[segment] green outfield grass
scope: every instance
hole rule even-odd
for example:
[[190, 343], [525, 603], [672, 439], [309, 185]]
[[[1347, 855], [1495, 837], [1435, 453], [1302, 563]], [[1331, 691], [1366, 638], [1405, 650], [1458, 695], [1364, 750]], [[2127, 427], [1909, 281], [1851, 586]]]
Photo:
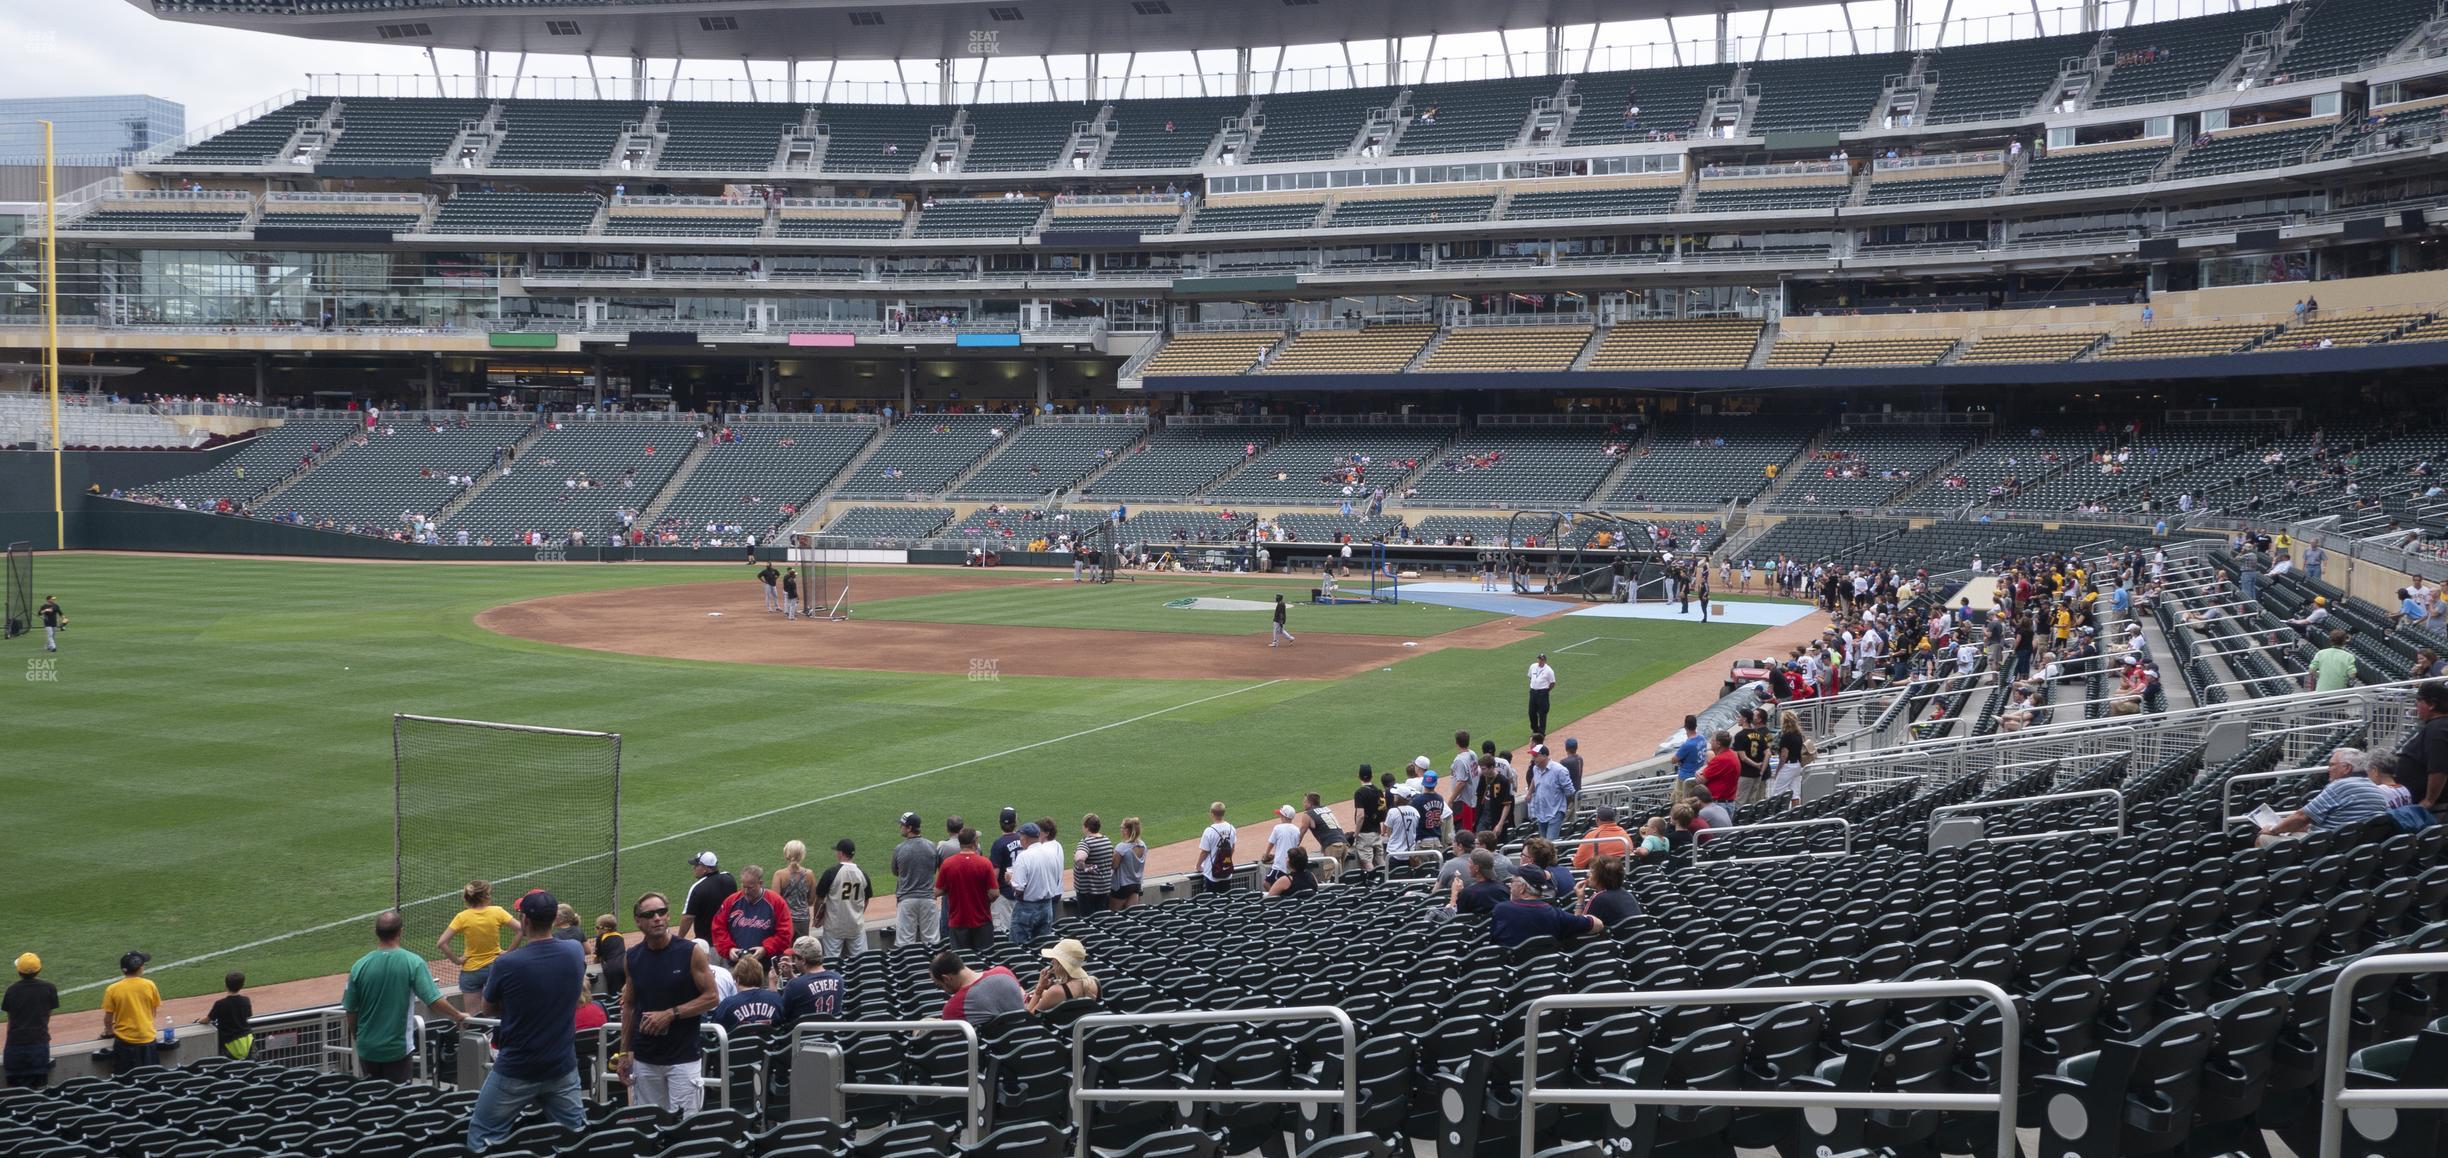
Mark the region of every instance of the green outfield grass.
[[1269, 581], [1240, 577], [1205, 581], [1186, 578], [1148, 579], [1101, 584], [1042, 581], [1031, 583], [1025, 599], [1015, 599], [1008, 586], [858, 604], [855, 615], [868, 619], [1261, 636], [1271, 631], [1270, 610], [1198, 610], [1166, 607], [1169, 602], [1198, 595], [1269, 603], [1279, 593], [1292, 605], [1287, 618], [1292, 630], [1411, 637], [1433, 635], [1504, 617], [1495, 614], [1422, 603], [1309, 605], [1308, 598], [1317, 581]]
[[[685, 854], [711, 846], [730, 864], [775, 864], [787, 838], [819, 848], [853, 835], [879, 878], [899, 811], [989, 817], [1005, 803], [1072, 822], [1084, 811], [1145, 817], [1152, 843], [1191, 837], [1216, 797], [1246, 820], [1308, 789], [1346, 798], [1354, 765], [1443, 755], [1457, 726], [1513, 745], [1523, 741], [1521, 677], [1531, 653], [1601, 636], [1562, 655], [1556, 719], [1578, 718], [1748, 636], [1750, 627], [1633, 621], [1549, 624], [1551, 637], [1492, 651], [1446, 649], [1341, 682], [1001, 679], [714, 664], [589, 652], [498, 636], [473, 625], [476, 612], [505, 602], [567, 592], [731, 578], [712, 567], [363, 564], [69, 555], [38, 558], [36, 587], [60, 597], [73, 623], [48, 680], [9, 678], [0, 689], [0, 795], [7, 817], [0, 876], [16, 887], [0, 955], [37, 950], [73, 1008], [93, 1008], [119, 954], [145, 948], [169, 994], [209, 992], [229, 967], [259, 983], [338, 972], [369, 942], [358, 918], [391, 902], [390, 714], [408, 712], [622, 732], [624, 740], [623, 890], [683, 887]], [[991, 593], [882, 602], [860, 612], [990, 622], [1244, 631], [1237, 614], [1162, 609], [1174, 594], [1272, 591], [1245, 577], [1081, 588], [1017, 580]], [[538, 882], [518, 874], [577, 854], [522, 843], [521, 818], [553, 803], [525, 798], [507, 769], [497, 790], [468, 798], [466, 824], [499, 834], [497, 859], [463, 869], [522, 889]], [[1411, 605], [1297, 610], [1301, 628], [1426, 633], [1487, 617]], [[41, 657], [39, 634], [4, 645], [12, 670]], [[1601, 767], [1641, 754], [1591, 752]], [[424, 947], [438, 929], [411, 929], [409, 943]]]

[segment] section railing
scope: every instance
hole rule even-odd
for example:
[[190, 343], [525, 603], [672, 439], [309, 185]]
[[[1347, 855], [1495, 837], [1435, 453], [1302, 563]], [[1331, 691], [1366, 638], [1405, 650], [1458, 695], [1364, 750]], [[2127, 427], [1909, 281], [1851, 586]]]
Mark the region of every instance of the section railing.
[[1943, 847], [1940, 842], [1945, 820], [1951, 816], [1974, 812], [2031, 805], [2058, 804], [2089, 799], [2110, 799], [2116, 803], [2116, 819], [2114, 825], [2080, 826], [2052, 829], [2042, 832], [1992, 836], [1985, 832], [1973, 838], [1967, 843], [2010, 843], [2076, 835], [2124, 835], [2126, 827], [2126, 805], [2123, 793], [2116, 788], [2096, 789], [2036, 796], [1977, 801], [1941, 806], [1932, 810], [1928, 818], [1929, 846], [1934, 853]]
[[960, 1085], [921, 1085], [886, 1083], [843, 1082], [837, 1089], [844, 1095], [916, 1098], [961, 1098], [964, 1104], [962, 1144], [975, 1145], [979, 1140], [988, 1105], [982, 1073], [980, 1043], [975, 1027], [965, 1020], [926, 1020], [890, 1021], [801, 1021], [790, 1029], [789, 1050], [795, 1057], [810, 1038], [820, 1034], [833, 1037], [881, 1034], [955, 1034], [961, 1038], [965, 1053], [964, 1082]]
[[[1219, 1103], [1234, 1104], [1339, 1104], [1345, 1129], [1359, 1120], [1358, 1043], [1356, 1024], [1344, 1010], [1331, 1006], [1300, 1006], [1292, 1007], [1137, 1014], [1089, 1014], [1072, 1024], [1072, 1122], [1077, 1138], [1076, 1158], [1088, 1158], [1092, 1107], [1099, 1102]], [[1091, 1087], [1086, 1083], [1088, 1038], [1096, 1029], [1128, 1026], [1249, 1025], [1322, 1020], [1336, 1025], [1340, 1035], [1339, 1084], [1333, 1088], [1169, 1089]], [[2015, 1042], [2010, 1030], [2008, 1044]]]
[[[1997, 985], [1976, 979], [1839, 985], [1675, 990], [1620, 994], [1554, 995], [1537, 998], [1528, 1006], [1522, 1044], [1519, 1154], [1537, 1153], [1537, 1110], [1541, 1104], [1619, 1107], [1676, 1105], [1809, 1110], [1931, 1110], [1998, 1114], [1993, 1158], [2019, 1158], [2016, 1123], [2021, 1063], [2021, 1014], [2015, 1000]], [[2000, 1023], [1995, 1094], [1854, 1091], [1561, 1087], [1541, 1088], [1537, 1074], [1542, 1018], [1553, 1012], [1697, 1006], [1765, 1005], [1860, 1000], [1901, 1000], [1949, 997], [1974, 997], [1999, 1010]]]
[[2448, 1088], [2437, 1085], [2367, 1089], [2346, 1088], [2349, 1036], [2355, 1022], [2351, 1015], [2356, 984], [2377, 976], [2448, 972], [2448, 952], [2372, 956], [2348, 963], [2339, 974], [2327, 999], [2318, 1157], [2343, 1158], [2343, 1125], [2349, 1111], [2362, 1111], [2357, 1120], [2394, 1121], [2398, 1110], [2420, 1109], [2435, 1110], [2448, 1109]]

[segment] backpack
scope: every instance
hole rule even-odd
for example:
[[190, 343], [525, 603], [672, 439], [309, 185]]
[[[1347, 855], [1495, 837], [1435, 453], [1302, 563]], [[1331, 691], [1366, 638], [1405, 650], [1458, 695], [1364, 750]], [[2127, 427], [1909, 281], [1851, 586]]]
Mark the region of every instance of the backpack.
[[2417, 802], [2388, 809], [2388, 814], [2403, 832], [2418, 832], [2439, 822], [2437, 817], [2426, 807]]
[[1815, 762], [1819, 755], [1814, 743], [1806, 738], [1800, 752], [1800, 763], [1806, 767]]
[[1233, 831], [1228, 826], [1219, 828], [1214, 847], [1208, 863], [1208, 876], [1212, 879], [1221, 880], [1230, 876], [1234, 868], [1235, 836]]

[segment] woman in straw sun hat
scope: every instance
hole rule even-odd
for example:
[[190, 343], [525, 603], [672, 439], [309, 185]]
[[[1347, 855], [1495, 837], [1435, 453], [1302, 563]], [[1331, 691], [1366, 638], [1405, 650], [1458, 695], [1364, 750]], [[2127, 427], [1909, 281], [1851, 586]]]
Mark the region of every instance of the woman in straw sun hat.
[[1073, 998], [1096, 998], [1101, 990], [1097, 980], [1086, 972], [1086, 949], [1077, 939], [1064, 939], [1040, 951], [1048, 964], [1040, 971], [1035, 986], [1025, 997], [1025, 1007], [1029, 1012], [1043, 1014]]

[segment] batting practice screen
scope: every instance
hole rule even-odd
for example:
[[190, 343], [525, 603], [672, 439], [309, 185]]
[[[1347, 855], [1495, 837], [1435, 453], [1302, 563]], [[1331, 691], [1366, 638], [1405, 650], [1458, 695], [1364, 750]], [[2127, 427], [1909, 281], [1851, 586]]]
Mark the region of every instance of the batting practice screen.
[[409, 927], [430, 938], [462, 908], [461, 891], [471, 879], [492, 882], [494, 903], [508, 909], [529, 889], [546, 888], [589, 923], [601, 913], [623, 913], [619, 879], [620, 735], [401, 714], [393, 716], [395, 900]]
[[33, 629], [32, 570], [33, 559], [31, 543], [26, 541], [10, 543], [7, 549], [5, 573], [5, 611], [0, 613], [5, 626], [0, 626], [0, 638], [12, 638]]

